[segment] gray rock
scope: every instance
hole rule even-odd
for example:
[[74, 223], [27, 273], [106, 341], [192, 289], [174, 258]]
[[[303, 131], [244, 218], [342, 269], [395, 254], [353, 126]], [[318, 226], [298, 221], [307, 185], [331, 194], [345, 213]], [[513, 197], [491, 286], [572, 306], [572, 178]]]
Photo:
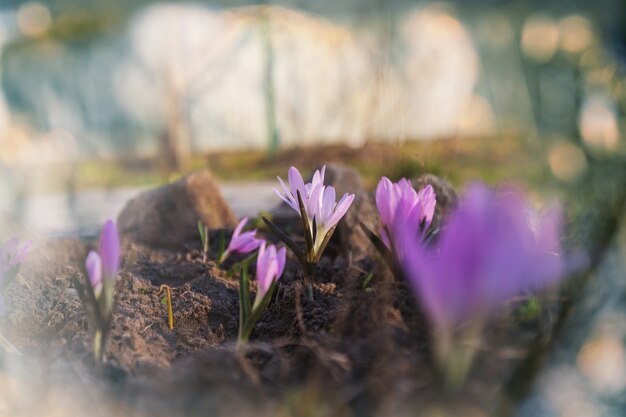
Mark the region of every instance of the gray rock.
[[377, 235], [382, 227], [382, 225], [374, 200], [373, 195], [365, 192], [358, 192], [351, 207], [337, 228], [339, 238], [342, 249], [346, 254], [350, 253], [355, 260], [367, 255], [371, 257], [377, 256], [377, 252], [370, 240], [363, 231], [360, 225], [361, 222]]
[[217, 182], [208, 170], [201, 170], [193, 173], [174, 183], [142, 193], [128, 202], [118, 217], [118, 228], [123, 236], [152, 247], [169, 248], [179, 248], [187, 243], [199, 240], [197, 224], [199, 219], [210, 229], [231, 228], [236, 225], [236, 217], [221, 195]]
[[417, 191], [428, 185], [431, 185], [435, 191], [437, 203], [433, 220], [432, 227], [437, 227], [441, 226], [443, 222], [456, 207], [458, 203], [458, 197], [456, 192], [452, 186], [443, 178], [430, 174], [425, 174], [411, 181], [413, 186]]
[[354, 260], [367, 255], [372, 257], [377, 251], [359, 225], [360, 221], [377, 234], [382, 225], [374, 201], [373, 195], [366, 192], [360, 174], [352, 168], [337, 164], [331, 164], [326, 167], [325, 183], [334, 186], [339, 200], [345, 192], [355, 194], [355, 199], [350, 208], [336, 229], [336, 236], [344, 254], [351, 255]]
[[[354, 168], [339, 164], [333, 163], [326, 165], [325, 184], [331, 185], [335, 188], [337, 197], [338, 199], [346, 193], [358, 194], [365, 191], [362, 179], [359, 173]], [[311, 181], [313, 172], [310, 176], [307, 181]]]

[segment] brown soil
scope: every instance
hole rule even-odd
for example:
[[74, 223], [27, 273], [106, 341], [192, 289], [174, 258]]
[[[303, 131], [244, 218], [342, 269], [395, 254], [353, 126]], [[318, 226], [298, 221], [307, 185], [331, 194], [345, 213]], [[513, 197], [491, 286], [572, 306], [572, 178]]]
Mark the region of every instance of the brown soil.
[[[0, 321], [2, 332], [23, 354], [6, 356], [3, 365], [15, 388], [6, 400], [14, 415], [102, 415], [135, 416], [292, 415], [340, 416], [413, 415], [415, 409], [424, 410], [440, 403], [429, 361], [427, 333], [409, 288], [391, 277], [384, 267], [367, 258], [351, 266], [332, 245], [320, 265], [312, 302], [303, 295], [296, 259], [290, 258], [278, 292], [252, 333], [250, 347], [243, 357], [234, 352], [238, 323], [238, 282], [212, 261], [204, 262], [199, 250], [159, 251], [124, 242], [124, 264], [116, 289], [117, 303], [102, 374], [93, 367], [90, 326], [72, 283], [86, 252], [96, 242], [74, 239], [54, 240], [34, 251], [21, 271], [24, 281], [12, 284], [7, 292], [8, 315]], [[491, 324], [469, 383], [462, 393], [463, 407], [492, 412], [500, 389], [542, 323], [546, 324], [546, 316], [525, 322], [515, 318], [512, 306], [497, 322]], [[156, 294], [162, 283], [172, 287], [175, 328], [168, 330], [166, 309]], [[375, 275], [369, 288], [363, 289], [362, 282], [371, 271]], [[43, 401], [31, 401], [33, 392]], [[27, 393], [17, 392], [15, 387], [26, 388]], [[0, 378], [0, 390], [7, 386]]]

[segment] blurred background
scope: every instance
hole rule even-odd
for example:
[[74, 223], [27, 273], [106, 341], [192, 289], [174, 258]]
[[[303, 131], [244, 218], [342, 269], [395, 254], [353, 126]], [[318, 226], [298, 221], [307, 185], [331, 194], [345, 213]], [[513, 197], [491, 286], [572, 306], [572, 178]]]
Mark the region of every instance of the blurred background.
[[626, 8], [620, 0], [559, 1], [466, 1], [444, 2], [371, 0], [251, 2], [228, 0], [204, 2], [99, 1], [57, 0], [39, 1], [2, 0], [0, 12], [0, 210], [14, 222], [51, 235], [94, 230], [105, 215], [114, 215], [121, 204], [141, 187], [167, 182], [190, 170], [208, 165], [223, 181], [228, 199], [235, 200], [241, 193], [233, 181], [254, 181], [258, 202], [241, 202], [238, 215], [268, 204], [272, 186], [264, 182], [293, 164], [306, 168], [332, 160], [351, 163], [362, 171], [371, 187], [382, 173], [394, 178], [429, 171], [444, 175], [457, 185], [476, 178], [491, 182], [514, 179], [538, 187], [579, 178], [587, 170], [589, 154], [622, 153], [626, 91], [623, 69], [626, 50]]

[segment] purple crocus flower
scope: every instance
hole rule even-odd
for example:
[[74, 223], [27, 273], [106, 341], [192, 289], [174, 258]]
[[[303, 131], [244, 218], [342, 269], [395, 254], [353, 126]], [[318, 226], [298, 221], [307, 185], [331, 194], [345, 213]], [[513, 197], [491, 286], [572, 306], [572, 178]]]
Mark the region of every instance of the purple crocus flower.
[[89, 252], [85, 262], [86, 271], [96, 297], [99, 297], [105, 280], [113, 281], [116, 277], [119, 268], [120, 258], [120, 246], [119, 235], [115, 223], [110, 219], [105, 222], [102, 230], [99, 243], [99, 250]]
[[321, 197], [324, 187], [325, 165], [321, 170], [316, 170], [310, 183], [305, 184], [301, 174], [298, 169], [292, 166], [288, 172], [289, 188], [280, 177], [277, 177], [283, 190], [283, 193], [275, 189], [276, 194], [301, 216], [297, 193], [299, 191], [305, 207], [310, 219], [315, 212], [311, 204], [315, 204]]
[[275, 190], [278, 196], [301, 216], [297, 194], [299, 190], [309, 221], [308, 227], [312, 231], [314, 223], [316, 227], [313, 247], [314, 253], [320, 251], [327, 235], [346, 213], [355, 198], [354, 194], [345, 193], [340, 200], [336, 203], [336, 192], [333, 186], [324, 186], [325, 165], [321, 170], [317, 170], [314, 174], [311, 183], [305, 184], [299, 171], [294, 167], [289, 168], [289, 188], [279, 176], [278, 178], [284, 193]]
[[417, 224], [407, 226], [407, 222], [415, 222], [414, 218], [407, 220], [401, 206], [395, 212], [393, 232], [400, 250], [404, 254], [402, 264], [407, 278], [421, 301], [426, 313], [437, 328], [449, 331], [462, 322], [489, 312], [516, 294], [540, 289], [553, 283], [561, 276], [563, 269], [559, 251], [560, 210], [553, 207], [541, 218], [535, 232], [531, 229], [527, 216], [527, 204], [522, 195], [515, 191], [494, 192], [482, 185], [477, 184], [470, 187], [449, 221], [445, 232], [440, 240], [438, 249], [427, 247], [412, 231]]
[[333, 186], [326, 186], [322, 188], [321, 198], [317, 199], [312, 206], [313, 216], [315, 220], [316, 228], [316, 238], [314, 244], [314, 249], [316, 253], [319, 251], [326, 235], [336, 225], [346, 213], [355, 198], [354, 194], [345, 193], [339, 201], [335, 202], [336, 192]]
[[256, 238], [256, 230], [254, 230], [242, 233], [242, 231], [248, 221], [247, 217], [243, 218], [235, 229], [228, 247], [221, 257], [220, 263], [224, 261], [228, 257], [230, 253], [248, 254], [261, 246], [262, 240]]
[[382, 177], [377, 187], [375, 197], [376, 203], [383, 226], [381, 233], [381, 238], [387, 247], [391, 247], [390, 238], [389, 234], [394, 224], [394, 220], [399, 207], [403, 208], [400, 214], [402, 218], [415, 224], [424, 234], [429, 227], [432, 221], [436, 204], [436, 198], [435, 193], [431, 185], [428, 185], [418, 192], [414, 189], [409, 181], [403, 177], [398, 183], [393, 183], [386, 177]]
[[255, 300], [255, 305], [259, 304], [274, 282], [278, 281], [282, 274], [283, 273], [286, 261], [286, 251], [285, 246], [277, 250], [275, 245], [266, 246], [266, 242], [263, 241], [259, 249], [259, 253], [257, 259], [257, 268], [256, 272], [257, 288], [257, 294]]

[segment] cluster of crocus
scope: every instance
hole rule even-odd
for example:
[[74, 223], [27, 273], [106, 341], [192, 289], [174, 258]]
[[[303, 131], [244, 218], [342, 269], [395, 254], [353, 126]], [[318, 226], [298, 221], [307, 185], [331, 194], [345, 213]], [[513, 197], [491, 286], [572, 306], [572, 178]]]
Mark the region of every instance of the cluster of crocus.
[[247, 271], [247, 267], [243, 266], [240, 276], [240, 319], [238, 341], [237, 346], [239, 350], [246, 344], [253, 329], [256, 323], [267, 306], [272, 296], [277, 282], [281, 277], [285, 267], [286, 259], [286, 250], [283, 246], [280, 250], [274, 245], [267, 246], [266, 242], [262, 242], [259, 248], [256, 272], [257, 290], [254, 303], [251, 302], [250, 293], [250, 286]]
[[32, 243], [29, 241], [20, 246], [18, 237], [13, 237], [0, 246], [0, 316], [5, 311], [3, 294], [5, 289], [17, 276], [21, 265], [25, 258]]
[[[437, 247], [428, 247], [414, 232], [418, 219], [408, 216], [402, 206], [396, 209], [393, 230], [395, 241], [404, 255], [401, 263], [406, 277], [412, 286], [432, 326], [436, 354], [441, 365], [454, 365], [455, 369], [446, 368], [447, 377], [458, 381], [463, 378], [471, 362], [472, 355], [459, 353], [455, 339], [459, 329], [472, 329], [474, 336], [479, 332], [484, 316], [517, 294], [538, 290], [555, 282], [562, 274], [562, 262], [559, 253], [560, 210], [550, 209], [541, 219], [534, 231], [528, 220], [528, 204], [520, 193], [513, 190], [493, 191], [484, 186], [476, 184], [469, 188], [457, 208], [448, 221], [446, 230], [439, 240]], [[458, 363], [458, 357], [467, 358], [466, 363]]]
[[76, 279], [75, 284], [80, 298], [95, 329], [94, 338], [94, 355], [97, 363], [101, 365], [106, 339], [111, 323], [114, 299], [114, 286], [120, 262], [120, 243], [116, 224], [111, 220], [107, 220], [104, 225], [101, 233], [98, 250], [89, 252], [85, 261], [86, 285]]
[[295, 253], [303, 267], [306, 281], [314, 274], [315, 268], [339, 222], [346, 213], [355, 198], [354, 194], [345, 193], [340, 200], [336, 201], [335, 187], [324, 185], [325, 165], [321, 170], [317, 170], [314, 174], [311, 182], [305, 184], [300, 173], [295, 167], [291, 167], [288, 172], [289, 187], [279, 176], [278, 179], [283, 191], [275, 190], [277, 195], [301, 216], [304, 232], [305, 249], [300, 248], [284, 233], [279, 229], [267, 218], [263, 218], [268, 227]]
[[[413, 188], [410, 182], [404, 178], [396, 183], [392, 183], [388, 178], [383, 177], [378, 184], [375, 195], [376, 204], [383, 226], [380, 234], [383, 242], [387, 248], [391, 249], [394, 239], [392, 230], [396, 217], [400, 217], [406, 222], [407, 226], [411, 224], [414, 229], [410, 230], [421, 237], [423, 237], [430, 226], [432, 222], [436, 205], [436, 195], [431, 185], [427, 185], [418, 192]], [[396, 252], [396, 257], [401, 258], [401, 252]]]
[[253, 230], [242, 233], [243, 229], [248, 222], [248, 218], [244, 217], [240, 222], [234, 231], [230, 242], [227, 248], [220, 257], [218, 263], [224, 262], [231, 253], [246, 254], [251, 252], [259, 248], [263, 242], [262, 240], [256, 238], [256, 230]]

